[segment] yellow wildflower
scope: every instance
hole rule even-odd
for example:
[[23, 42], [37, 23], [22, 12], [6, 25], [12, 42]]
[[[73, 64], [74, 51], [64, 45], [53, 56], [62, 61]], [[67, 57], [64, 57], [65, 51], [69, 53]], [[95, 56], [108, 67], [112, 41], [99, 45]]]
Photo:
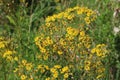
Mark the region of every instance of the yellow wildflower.
[[18, 61], [18, 57], [16, 55], [14, 58], [15, 61]]
[[30, 71], [31, 70], [33, 66], [32, 63], [27, 63], [26, 66], [26, 70]]
[[5, 43], [3, 42], [4, 41], [0, 42], [0, 48], [4, 48], [5, 47]]
[[68, 20], [71, 20], [76, 16], [73, 14], [69, 15], [67, 17]]
[[12, 61], [13, 59], [13, 57], [11, 56], [7, 56], [6, 59], [8, 61]]
[[57, 78], [58, 76], [58, 72], [56, 70], [53, 74], [53, 78]]
[[13, 70], [14, 73], [18, 71], [20, 69], [16, 68], [15, 68], [14, 72]]
[[68, 78], [69, 76], [69, 74], [67, 73], [64, 74], [64, 79]]
[[54, 73], [57, 71], [55, 68], [51, 68], [50, 70], [53, 74]]
[[41, 52], [44, 53], [46, 52], [46, 49], [42, 47], [39, 47]]
[[89, 23], [91, 22], [89, 17], [85, 17], [85, 19], [84, 19], [87, 24], [91, 24]]
[[86, 66], [87, 65], [90, 65], [92, 63], [89, 61], [85, 61]]
[[62, 68], [61, 73], [64, 73], [69, 71], [69, 70], [68, 66], [66, 66]]
[[27, 60], [23, 59], [22, 62], [23, 65], [26, 65], [27, 64]]
[[39, 37], [36, 37], [35, 40], [35, 44], [38, 45], [39, 45]]
[[91, 51], [91, 53], [95, 53], [96, 51], [96, 49], [94, 47]]
[[58, 51], [59, 56], [60, 55], [64, 53], [62, 51]]
[[80, 36], [85, 36], [85, 32], [83, 31], [81, 31], [80, 34]]
[[46, 41], [48, 45], [53, 44], [52, 38], [51, 40], [49, 36], [48, 38], [47, 36]]
[[49, 76], [48, 78], [44, 79], [47, 80], [51, 80]]
[[39, 69], [43, 68], [42, 67], [41, 63], [40, 66], [39, 64], [37, 68]]
[[66, 45], [66, 43], [64, 39], [62, 37], [60, 40], [60, 44], [62, 45]]
[[49, 70], [49, 66], [45, 65], [44, 66], [46, 70]]
[[43, 67], [40, 69], [41, 73], [44, 73], [45, 71], [44, 67]]
[[4, 58], [13, 54], [13, 52], [9, 50], [8, 50], [3, 54], [3, 58]]
[[85, 65], [84, 68], [87, 72], [88, 71], [90, 70], [90, 67], [87, 65]]
[[54, 68], [58, 69], [62, 67], [59, 65], [54, 65]]
[[27, 78], [27, 76], [25, 75], [21, 75], [21, 80], [26, 80]]

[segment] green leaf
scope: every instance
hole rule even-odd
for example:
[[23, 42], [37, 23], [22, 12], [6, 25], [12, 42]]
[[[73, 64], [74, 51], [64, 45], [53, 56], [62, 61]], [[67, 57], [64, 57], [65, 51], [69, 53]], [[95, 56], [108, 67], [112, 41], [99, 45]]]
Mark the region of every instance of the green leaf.
[[12, 17], [7, 15], [8, 16], [6, 16], [8, 20], [9, 20], [11, 24], [16, 25], [15, 21]]

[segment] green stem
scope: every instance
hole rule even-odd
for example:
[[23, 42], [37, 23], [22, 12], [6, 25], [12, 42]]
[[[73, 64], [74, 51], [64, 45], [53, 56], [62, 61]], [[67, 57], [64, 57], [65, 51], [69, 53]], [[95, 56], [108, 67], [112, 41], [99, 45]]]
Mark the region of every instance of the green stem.
[[33, 8], [34, 0], [32, 0], [32, 3], [30, 11], [30, 16], [31, 14], [30, 18], [29, 29], [29, 34], [31, 30], [32, 18], [33, 17], [32, 12]]
[[120, 70], [118, 68], [116, 75], [116, 79], [114, 80], [119, 80], [120, 72]]

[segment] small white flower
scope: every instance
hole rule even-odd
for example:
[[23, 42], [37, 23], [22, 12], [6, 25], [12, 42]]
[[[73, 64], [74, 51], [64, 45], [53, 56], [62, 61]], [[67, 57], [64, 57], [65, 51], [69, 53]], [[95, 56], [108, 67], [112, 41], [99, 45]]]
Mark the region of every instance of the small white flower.
[[118, 17], [119, 13], [120, 15], [120, 8], [119, 8], [115, 9], [115, 10], [113, 14], [114, 19], [115, 18]]
[[117, 14], [117, 11], [114, 11], [113, 16], [115, 18]]
[[120, 31], [120, 28], [116, 27], [115, 26], [113, 30], [115, 35]]

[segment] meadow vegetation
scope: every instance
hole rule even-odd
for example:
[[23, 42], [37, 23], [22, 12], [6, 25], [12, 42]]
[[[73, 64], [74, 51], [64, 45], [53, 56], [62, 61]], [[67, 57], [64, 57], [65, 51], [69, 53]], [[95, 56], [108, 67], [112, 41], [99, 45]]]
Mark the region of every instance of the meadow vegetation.
[[120, 80], [120, 23], [120, 1], [118, 0], [60, 0], [5, 0], [1, 0], [0, 3], [0, 80]]

